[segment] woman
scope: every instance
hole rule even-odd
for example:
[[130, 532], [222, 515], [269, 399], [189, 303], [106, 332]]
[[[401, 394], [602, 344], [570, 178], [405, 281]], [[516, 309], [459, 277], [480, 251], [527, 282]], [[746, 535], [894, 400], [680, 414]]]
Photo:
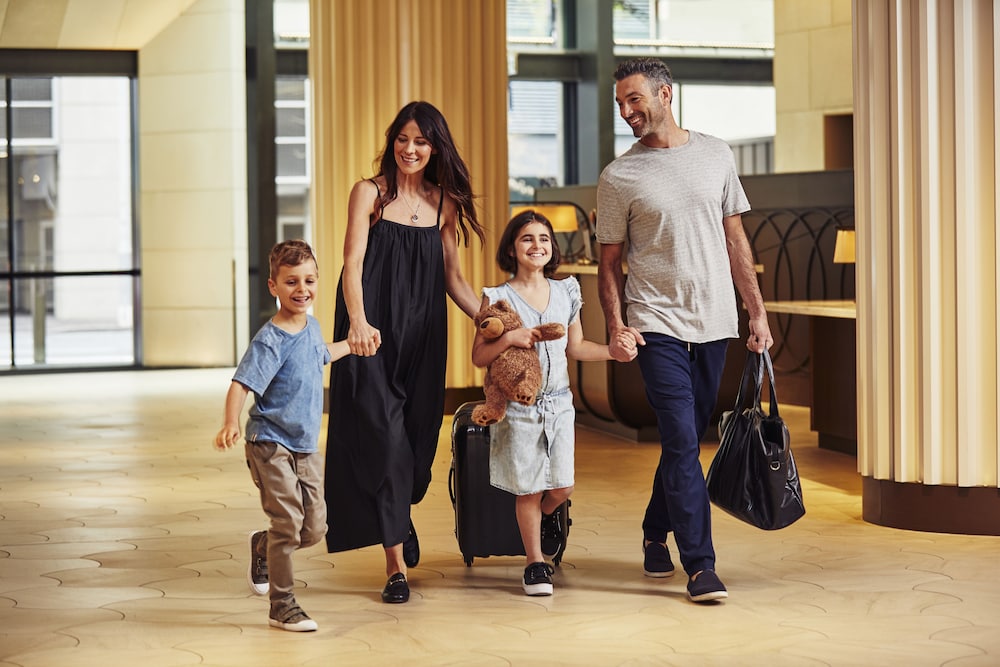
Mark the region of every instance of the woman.
[[334, 340], [346, 339], [353, 354], [332, 368], [325, 484], [329, 527], [326, 544], [332, 553], [381, 543], [385, 551], [387, 582], [381, 597], [388, 603], [404, 603], [410, 598], [405, 572], [419, 561], [419, 547], [410, 517], [410, 505], [420, 502], [427, 490], [444, 409], [447, 332], [446, 293], [472, 319], [480, 303], [459, 269], [458, 237], [467, 245], [473, 232], [483, 241], [484, 234], [476, 213], [468, 171], [457, 150], [444, 116], [430, 103], [419, 101], [406, 104], [386, 131], [386, 145], [376, 161], [377, 176], [355, 183], [350, 196], [343, 271], [337, 294]]

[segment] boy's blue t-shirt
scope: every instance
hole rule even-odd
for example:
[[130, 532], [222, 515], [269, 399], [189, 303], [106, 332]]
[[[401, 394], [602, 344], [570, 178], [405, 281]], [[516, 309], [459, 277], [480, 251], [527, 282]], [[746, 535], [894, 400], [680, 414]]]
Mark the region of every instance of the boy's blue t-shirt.
[[331, 357], [317, 320], [307, 315], [307, 325], [302, 331], [295, 333], [286, 332], [269, 321], [255, 334], [232, 379], [253, 392], [255, 400], [250, 410], [246, 430], [247, 442], [264, 441], [277, 442], [292, 451], [304, 453], [317, 452], [323, 401], [323, 366], [331, 361]]

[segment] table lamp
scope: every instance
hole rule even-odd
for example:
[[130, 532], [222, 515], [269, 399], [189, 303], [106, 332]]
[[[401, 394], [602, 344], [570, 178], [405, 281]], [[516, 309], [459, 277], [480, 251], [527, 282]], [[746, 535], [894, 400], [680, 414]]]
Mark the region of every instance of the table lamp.
[[837, 227], [836, 234], [833, 262], [843, 264], [851, 264], [855, 263], [855, 229], [846, 227]]

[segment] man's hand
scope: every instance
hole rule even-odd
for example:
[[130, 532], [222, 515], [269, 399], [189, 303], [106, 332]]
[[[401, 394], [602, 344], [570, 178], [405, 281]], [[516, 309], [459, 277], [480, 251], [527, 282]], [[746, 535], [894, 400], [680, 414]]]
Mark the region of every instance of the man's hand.
[[633, 327], [626, 327], [609, 333], [609, 352], [614, 360], [621, 362], [628, 362], [636, 358], [637, 354], [637, 345], [645, 345], [645, 341], [641, 334], [638, 330]]

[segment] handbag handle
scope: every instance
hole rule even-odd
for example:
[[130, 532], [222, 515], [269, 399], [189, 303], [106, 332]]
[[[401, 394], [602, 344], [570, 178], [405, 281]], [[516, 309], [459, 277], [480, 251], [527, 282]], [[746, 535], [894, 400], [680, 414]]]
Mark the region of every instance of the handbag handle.
[[[780, 416], [779, 413], [775, 387], [773, 365], [767, 348], [759, 355], [763, 363], [761, 365], [766, 367], [769, 385], [769, 416], [776, 418]], [[758, 384], [758, 390], [757, 394], [758, 406], [760, 402], [760, 384]]]
[[748, 351], [734, 406], [734, 413], [739, 414], [750, 408], [761, 409], [761, 394], [763, 379], [763, 366], [760, 362], [760, 354]]
[[[747, 408], [762, 409], [761, 399], [764, 371], [766, 367], [769, 390], [769, 415], [774, 418], [779, 416], [775, 387], [773, 365], [767, 348], [762, 353], [748, 352], [734, 407], [734, 412], [739, 413]], [[751, 374], [753, 383], [752, 394], [749, 386], [751, 382]]]

